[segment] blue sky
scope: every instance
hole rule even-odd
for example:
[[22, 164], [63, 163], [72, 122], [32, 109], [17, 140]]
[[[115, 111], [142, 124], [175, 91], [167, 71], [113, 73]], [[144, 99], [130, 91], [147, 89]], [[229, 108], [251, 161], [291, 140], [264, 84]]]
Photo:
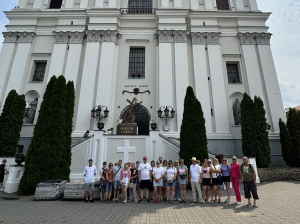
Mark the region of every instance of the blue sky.
[[[258, 2], [259, 9], [265, 12], [273, 12], [266, 25], [270, 27], [269, 31], [273, 34], [271, 41], [271, 45], [281, 91], [284, 104], [285, 107], [292, 107], [300, 105], [300, 46], [299, 42], [300, 34], [300, 1], [290, 0], [257, 0]], [[2, 32], [6, 30], [5, 25], [7, 25], [8, 21], [3, 12], [13, 9], [18, 4], [18, 0], [0, 0], [0, 31]], [[4, 36], [0, 35], [0, 48], [2, 47], [3, 37]]]

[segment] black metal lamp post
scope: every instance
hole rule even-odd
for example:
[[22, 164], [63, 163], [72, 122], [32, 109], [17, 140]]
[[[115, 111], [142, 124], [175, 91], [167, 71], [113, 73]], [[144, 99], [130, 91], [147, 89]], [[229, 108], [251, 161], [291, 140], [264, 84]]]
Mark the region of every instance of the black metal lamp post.
[[[91, 117], [96, 118], [98, 122], [97, 125], [98, 129], [101, 130], [104, 128], [104, 123], [101, 122], [102, 119], [108, 117], [109, 113], [108, 108], [105, 106], [97, 105], [99, 106], [95, 106], [91, 111]], [[105, 108], [104, 112], [103, 110], [104, 108]], [[103, 111], [103, 113], [101, 112]]]
[[168, 123], [169, 120], [175, 117], [175, 109], [174, 111], [173, 107], [169, 106], [163, 107], [165, 106], [161, 106], [157, 112], [158, 113], [158, 117], [164, 120], [165, 120], [165, 122], [162, 127], [163, 127], [164, 132], [165, 131], [169, 131], [170, 129], [170, 125]]

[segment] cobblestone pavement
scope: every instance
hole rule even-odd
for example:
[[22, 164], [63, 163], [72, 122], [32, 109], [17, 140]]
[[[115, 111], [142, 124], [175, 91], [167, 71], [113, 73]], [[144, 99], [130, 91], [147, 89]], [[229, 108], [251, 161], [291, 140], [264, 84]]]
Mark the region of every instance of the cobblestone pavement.
[[[206, 203], [201, 205], [199, 203], [191, 204], [191, 191], [187, 191], [189, 203], [183, 204], [176, 202], [173, 204], [167, 204], [163, 203], [157, 204], [152, 203], [148, 204], [145, 203], [141, 204], [130, 202], [125, 205], [121, 203], [103, 203], [99, 202], [84, 204], [83, 201], [66, 201], [62, 200], [52, 201], [33, 201], [33, 196], [19, 197], [19, 200], [5, 200], [2, 198], [8, 195], [0, 191], [0, 202], [1, 206], [0, 213], [0, 223], [102, 223], [181, 223], [266, 223], [299, 223], [300, 217], [299, 207], [300, 195], [300, 182], [292, 181], [284, 182], [266, 182], [258, 185], [258, 192], [260, 199], [258, 202], [258, 208], [246, 207], [247, 202], [245, 199], [242, 205], [235, 205], [235, 196], [231, 197], [232, 203], [227, 205], [223, 202], [219, 204]], [[226, 200], [226, 191], [224, 191], [221, 200]]]

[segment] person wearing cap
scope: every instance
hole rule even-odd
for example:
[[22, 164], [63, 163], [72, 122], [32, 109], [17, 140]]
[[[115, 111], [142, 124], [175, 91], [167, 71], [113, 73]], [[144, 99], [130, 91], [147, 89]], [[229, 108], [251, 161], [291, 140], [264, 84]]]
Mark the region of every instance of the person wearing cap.
[[[160, 166], [160, 162], [158, 159], [156, 162], [156, 167], [153, 168], [153, 182], [154, 192], [153, 203], [160, 203], [161, 189], [163, 186], [164, 169]], [[157, 197], [157, 193], [158, 191], [158, 195]]]
[[4, 191], [3, 184], [4, 177], [5, 173], [9, 173], [6, 167], [7, 160], [5, 158], [4, 160], [3, 158], [2, 163], [0, 166], [0, 191]]
[[[175, 189], [175, 195], [174, 200], [177, 201], [181, 201], [180, 187], [179, 182], [178, 176], [177, 174], [176, 179], [177, 183]], [[174, 161], [174, 166], [177, 170], [178, 172], [179, 161], [177, 160]]]
[[147, 161], [148, 158], [145, 155], [143, 158], [143, 163], [140, 164], [138, 170], [138, 176], [140, 184], [140, 191], [141, 197], [139, 203], [143, 203], [143, 197], [144, 189], [146, 189], [146, 202], [149, 203], [150, 203], [149, 198], [148, 200], [149, 195], [149, 191], [150, 185], [152, 181], [152, 170], [151, 166]]
[[202, 198], [202, 194], [200, 186], [200, 178], [201, 168], [198, 164], [197, 166], [197, 161], [196, 157], [192, 157], [191, 162], [192, 160], [192, 164], [190, 167], [190, 172], [189, 176], [192, 189], [193, 198], [193, 202], [196, 202], [197, 200], [196, 190], [198, 192], [199, 202], [200, 203], [202, 204], [203, 202]]

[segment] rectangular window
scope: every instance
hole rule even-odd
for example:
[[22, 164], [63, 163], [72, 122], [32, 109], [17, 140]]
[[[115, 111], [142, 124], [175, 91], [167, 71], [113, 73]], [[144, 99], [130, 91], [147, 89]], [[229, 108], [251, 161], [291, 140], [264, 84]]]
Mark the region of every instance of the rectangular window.
[[128, 77], [131, 78], [145, 78], [145, 48], [130, 48], [129, 65], [129, 72]]
[[62, 4], [62, 0], [51, 0], [49, 8], [52, 9], [60, 9]]
[[45, 72], [46, 68], [47, 62], [35, 62], [35, 68], [32, 81], [43, 81], [44, 79]]
[[229, 0], [216, 0], [217, 5], [217, 9], [220, 10], [229, 10]]
[[226, 63], [227, 70], [228, 82], [231, 83], [241, 83], [239, 72], [238, 65], [237, 63], [233, 64], [234, 63], [228, 63], [227, 65]]
[[152, 0], [129, 0], [128, 3], [128, 13], [133, 14], [151, 14], [153, 12], [152, 7], [153, 9], [153, 5]]

